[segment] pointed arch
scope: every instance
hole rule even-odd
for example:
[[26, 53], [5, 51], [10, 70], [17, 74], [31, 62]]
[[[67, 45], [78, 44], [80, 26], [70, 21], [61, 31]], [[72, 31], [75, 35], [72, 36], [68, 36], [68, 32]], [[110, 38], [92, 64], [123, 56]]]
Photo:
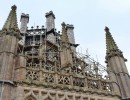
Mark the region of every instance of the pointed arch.
[[43, 100], [55, 100], [55, 96], [52, 96], [48, 90], [48, 92], [46, 96], [44, 96]]
[[49, 97], [44, 100], [53, 100]]
[[34, 96], [30, 95], [31, 96], [29, 96], [24, 100], [36, 100]]
[[71, 100], [69, 99], [67, 94], [65, 94], [64, 97], [61, 98], [61, 100]]
[[54, 100], [49, 94], [48, 97], [45, 98], [45, 100]]

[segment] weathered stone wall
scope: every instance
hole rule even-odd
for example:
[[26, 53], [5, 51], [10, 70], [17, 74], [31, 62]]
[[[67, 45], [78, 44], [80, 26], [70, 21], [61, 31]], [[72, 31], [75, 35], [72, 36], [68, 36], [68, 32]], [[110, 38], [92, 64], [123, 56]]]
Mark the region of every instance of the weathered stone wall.
[[100, 94], [95, 94], [87, 93], [83, 93], [79, 91], [80, 92], [72, 91], [60, 90], [56, 89], [46, 88], [41, 87], [37, 88], [39, 87], [29, 86], [31, 87], [23, 86], [18, 86], [16, 89], [16, 96], [14, 100], [30, 100], [30, 99], [27, 98], [32, 98], [31, 100], [120, 100], [120, 98], [109, 96], [105, 95], [107, 96]]

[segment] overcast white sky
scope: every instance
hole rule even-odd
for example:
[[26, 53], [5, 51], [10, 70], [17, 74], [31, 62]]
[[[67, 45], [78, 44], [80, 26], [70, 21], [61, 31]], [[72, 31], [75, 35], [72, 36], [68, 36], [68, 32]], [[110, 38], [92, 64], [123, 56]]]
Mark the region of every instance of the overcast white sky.
[[123, 51], [125, 58], [129, 59], [128, 60], [127, 65], [130, 73], [130, 45], [129, 47], [130, 41], [130, 0], [2, 0], [0, 4], [0, 14], [1, 12], [0, 19], [0, 27], [1, 29], [9, 13], [11, 6], [15, 4], [17, 5], [17, 10], [18, 22], [20, 21], [20, 17], [21, 13], [25, 13], [30, 15], [30, 20], [28, 26], [30, 27], [35, 25], [35, 26], [39, 25], [40, 26], [45, 25], [45, 13], [50, 11], [51, 10], [53, 11], [56, 17], [56, 27], [58, 31], [61, 31], [61, 24], [63, 21], [69, 24], [73, 24], [75, 28], [74, 30], [75, 34], [76, 43], [80, 44], [78, 51], [84, 53], [88, 48], [88, 51], [92, 58], [96, 59], [96, 55], [98, 57], [98, 61], [103, 65], [105, 66], [105, 55], [106, 51], [105, 36], [104, 27], [107, 26], [110, 28], [110, 32], [111, 32], [119, 48]]

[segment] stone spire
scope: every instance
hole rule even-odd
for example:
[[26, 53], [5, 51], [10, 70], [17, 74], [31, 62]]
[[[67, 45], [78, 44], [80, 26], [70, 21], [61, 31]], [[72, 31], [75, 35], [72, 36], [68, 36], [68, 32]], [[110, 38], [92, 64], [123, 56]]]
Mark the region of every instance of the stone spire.
[[117, 57], [117, 55], [123, 57], [124, 60], [126, 60], [123, 56], [122, 52], [120, 52], [122, 51], [118, 49], [118, 47], [111, 34], [108, 27], [104, 27], [106, 28], [104, 29], [106, 33], [106, 63], [108, 59], [109, 58], [116, 55]]
[[12, 30], [16, 32], [19, 32], [17, 21], [16, 10], [17, 9], [16, 5], [13, 5], [11, 8], [11, 10], [7, 19], [3, 27], [2, 31], [6, 31], [10, 32]]
[[19, 46], [18, 42], [20, 38], [20, 32], [18, 28], [16, 14], [16, 6], [14, 5], [11, 10], [7, 19], [2, 29], [2, 31], [0, 31], [0, 38], [1, 42], [0, 47], [0, 58], [3, 58], [0, 61], [0, 71], [1, 69], [0, 76], [0, 81], [1, 81], [0, 83], [4, 83], [3, 85], [1, 84], [1, 88], [3, 88], [2, 92], [1, 93], [1, 97], [0, 99], [3, 100], [8, 100], [13, 99], [12, 93], [14, 85], [15, 73], [16, 63], [18, 60], [17, 61], [18, 55], [19, 57], [17, 50], [18, 52], [18, 44]]
[[118, 48], [118, 47], [115, 42], [110, 32], [109, 33], [109, 28], [107, 27], [105, 28], [106, 34], [106, 46], [107, 48], [106, 61], [108, 68], [108, 73], [113, 83], [113, 88], [116, 92], [116, 93], [121, 95], [121, 100], [130, 100], [130, 80], [127, 68], [125, 63], [126, 59], [124, 58], [123, 54]]
[[110, 32], [109, 33], [109, 28], [107, 27], [105, 27], [106, 37], [106, 41], [107, 53], [110, 53], [110, 51], [115, 50], [119, 50], [117, 45], [114, 40]]

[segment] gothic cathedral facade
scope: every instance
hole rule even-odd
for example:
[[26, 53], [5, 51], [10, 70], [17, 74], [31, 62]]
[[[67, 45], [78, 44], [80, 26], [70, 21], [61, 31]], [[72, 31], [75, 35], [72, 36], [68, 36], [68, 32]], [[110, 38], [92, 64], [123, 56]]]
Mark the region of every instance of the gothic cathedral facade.
[[55, 29], [55, 14], [51, 11], [45, 14], [46, 20], [46, 27], [42, 26], [40, 29], [39, 26], [33, 27], [30, 29], [27, 28], [27, 24], [29, 23], [29, 15], [22, 13], [21, 18], [21, 24], [20, 29], [18, 28], [16, 12], [17, 6], [12, 6], [8, 17], [3, 27], [0, 31], [0, 100], [130, 100], [130, 77], [127, 68], [125, 64], [126, 59], [124, 58], [123, 54], [115, 42], [110, 32], [108, 27], [105, 27], [106, 39], [106, 61], [107, 67], [103, 66], [91, 58], [87, 55], [79, 54], [81, 53], [76, 52], [76, 47], [79, 45], [75, 43], [74, 32], [74, 26], [69, 24], [61, 23], [62, 31], [60, 32]]

